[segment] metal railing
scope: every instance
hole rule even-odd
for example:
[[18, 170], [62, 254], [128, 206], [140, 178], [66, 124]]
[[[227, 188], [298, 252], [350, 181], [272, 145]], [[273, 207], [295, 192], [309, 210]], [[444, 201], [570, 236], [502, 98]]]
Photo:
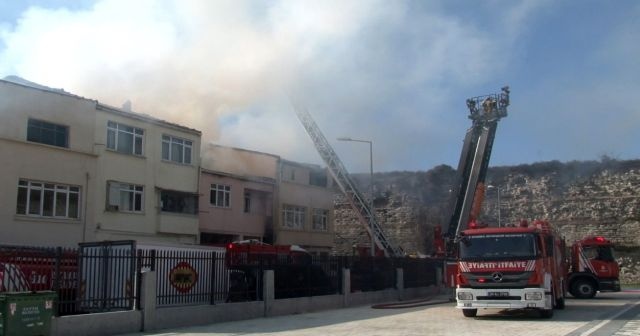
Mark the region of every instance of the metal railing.
[[384, 290], [396, 287], [396, 268], [403, 268], [405, 288], [435, 285], [437, 281], [437, 273], [441, 271], [441, 260], [400, 258], [370, 257], [309, 256], [305, 258], [288, 256], [253, 258], [249, 260], [229, 259], [224, 251], [198, 250], [166, 250], [136, 249], [131, 245], [96, 244], [72, 248], [49, 248], [0, 245], [0, 292], [53, 290], [57, 292], [57, 315], [66, 315], [138, 309], [140, 305], [141, 273], [147, 271], [156, 271], [156, 302], [158, 306], [197, 305], [244, 301], [255, 301], [263, 299], [262, 277], [265, 270], [274, 270], [274, 294], [276, 299], [338, 294], [343, 293], [342, 282], [344, 268], [351, 270], [351, 292]]

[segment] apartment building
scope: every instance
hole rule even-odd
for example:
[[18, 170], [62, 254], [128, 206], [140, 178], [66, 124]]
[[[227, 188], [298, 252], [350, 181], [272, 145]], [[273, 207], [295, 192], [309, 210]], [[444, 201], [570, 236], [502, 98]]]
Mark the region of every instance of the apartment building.
[[0, 115], [3, 121], [0, 125], [0, 155], [8, 159], [1, 167], [0, 184], [5, 191], [0, 198], [0, 243], [38, 245], [73, 245], [85, 241], [132, 239], [142, 242], [198, 243], [198, 190], [200, 141], [201, 135], [199, 131], [124, 109], [116, 108], [60, 90], [46, 87], [14, 77], [0, 82]]
[[280, 160], [279, 169], [279, 218], [275, 221], [279, 224], [273, 227], [276, 244], [298, 244], [314, 254], [329, 254], [334, 244], [334, 198], [336, 190], [327, 169], [316, 165], [306, 164], [285, 160]]
[[95, 220], [96, 200], [93, 191], [95, 187], [95, 174], [99, 156], [94, 152], [94, 137], [93, 130], [96, 120], [95, 108], [96, 102], [58, 90], [19, 84], [0, 79], [0, 155], [3, 159], [0, 168], [0, 187], [3, 191], [0, 195], [0, 243], [28, 245], [71, 245], [89, 238], [89, 227]]
[[243, 149], [214, 145], [208, 145], [203, 151], [200, 190], [200, 226], [202, 243], [219, 244], [242, 239], [259, 239], [267, 243], [285, 245], [299, 245], [314, 253], [329, 253], [334, 244], [333, 209], [334, 187], [326, 169], [316, 165], [303, 164], [285, 160], [276, 155]]
[[277, 172], [279, 157], [271, 154], [237, 148], [209, 144], [203, 150], [200, 183], [200, 219], [201, 243], [207, 245], [220, 245], [239, 240], [255, 239], [269, 243], [273, 243], [274, 210], [277, 203]]

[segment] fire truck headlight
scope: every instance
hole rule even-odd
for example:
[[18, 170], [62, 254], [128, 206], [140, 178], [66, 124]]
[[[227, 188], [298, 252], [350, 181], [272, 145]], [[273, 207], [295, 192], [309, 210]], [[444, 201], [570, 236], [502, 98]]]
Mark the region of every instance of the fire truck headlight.
[[528, 292], [530, 293], [525, 293], [525, 300], [542, 300], [542, 296], [543, 296], [541, 292]]
[[459, 292], [457, 295], [458, 300], [473, 300], [473, 294], [469, 292]]

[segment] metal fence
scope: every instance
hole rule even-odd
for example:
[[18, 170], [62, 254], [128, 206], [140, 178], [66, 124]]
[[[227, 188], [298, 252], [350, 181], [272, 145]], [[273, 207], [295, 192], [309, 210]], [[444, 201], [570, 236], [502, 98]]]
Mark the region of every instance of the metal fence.
[[79, 283], [76, 301], [76, 307], [79, 312], [86, 313], [116, 311], [133, 309], [137, 296], [136, 290], [137, 262], [136, 251], [133, 245], [121, 244], [98, 244], [90, 245], [82, 245], [78, 250], [78, 275]]
[[437, 273], [442, 272], [443, 264], [443, 259], [425, 259], [403, 258], [395, 260], [397, 267], [403, 269], [403, 280], [404, 288], [411, 288], [431, 286], [437, 284], [438, 278]]
[[315, 296], [337, 294], [341, 293], [341, 283], [343, 263], [343, 259], [339, 257], [326, 257], [314, 256], [306, 262], [301, 262], [288, 258], [279, 258], [278, 262], [265, 267], [274, 271], [274, 293], [275, 299]]
[[224, 253], [213, 251], [160, 250], [141, 250], [141, 271], [152, 270], [156, 272], [157, 306], [209, 304], [216, 304], [228, 301], [230, 283], [233, 271], [228, 269], [225, 265], [225, 258]]
[[64, 315], [136, 309], [139, 305], [141, 282], [141, 272], [156, 271], [157, 306], [216, 304], [231, 302], [263, 300], [263, 271], [269, 269], [274, 271], [274, 294], [277, 299], [336, 294], [342, 293], [342, 269], [350, 268], [352, 292], [390, 289], [396, 286], [396, 268], [404, 268], [404, 288], [435, 285], [442, 266], [442, 260], [374, 257], [285, 256], [243, 259], [235, 258], [222, 251], [183, 249], [137, 249], [131, 242], [84, 244], [75, 249], [13, 246], [0, 246], [0, 292], [53, 290], [57, 292], [57, 315]]
[[396, 287], [396, 264], [394, 259], [382, 257], [345, 257], [345, 267], [350, 269], [351, 277], [351, 292], [360, 292], [375, 291], [394, 288]]

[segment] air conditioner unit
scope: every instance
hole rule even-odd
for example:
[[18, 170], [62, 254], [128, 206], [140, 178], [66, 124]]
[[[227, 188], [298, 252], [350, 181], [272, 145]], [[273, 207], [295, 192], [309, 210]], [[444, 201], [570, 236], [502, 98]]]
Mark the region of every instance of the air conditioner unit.
[[114, 205], [110, 204], [108, 206], [107, 204], [106, 210], [109, 211], [117, 211], [119, 210], [119, 206], [118, 205]]

